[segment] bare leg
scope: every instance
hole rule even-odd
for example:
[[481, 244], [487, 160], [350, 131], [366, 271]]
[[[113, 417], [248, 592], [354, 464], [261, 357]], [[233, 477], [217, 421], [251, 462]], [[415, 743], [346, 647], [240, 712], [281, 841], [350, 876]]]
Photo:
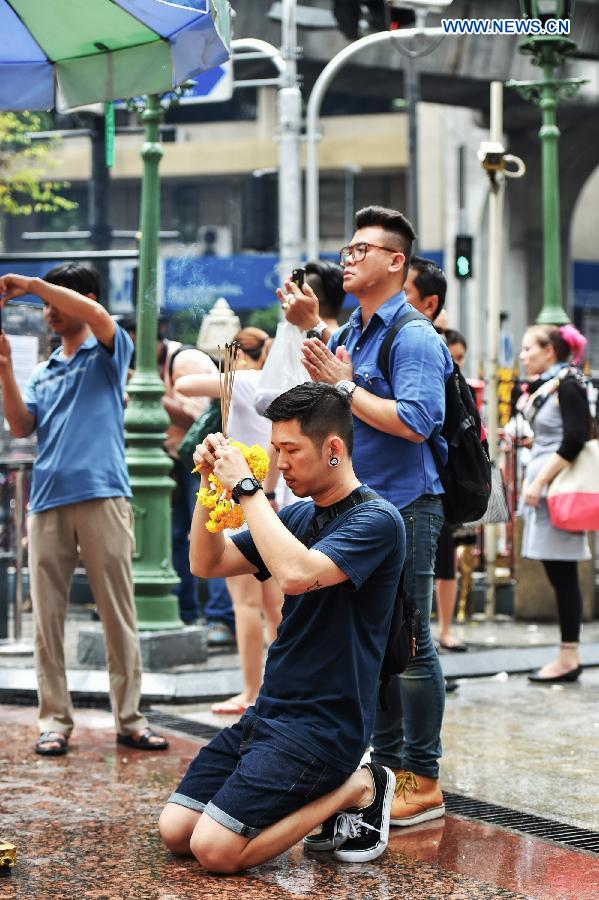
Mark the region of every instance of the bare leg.
[[369, 770], [362, 768], [351, 775], [342, 786], [305, 806], [264, 830], [253, 839], [243, 837], [231, 831], [207, 816], [202, 816], [195, 827], [190, 841], [191, 851], [206, 870], [230, 874], [258, 865], [279, 855], [291, 847], [337, 811], [350, 807], [367, 805], [373, 800], [373, 784]]
[[255, 702], [262, 680], [263, 644], [262, 603], [262, 587], [253, 575], [242, 575], [226, 579], [227, 586], [231, 595], [235, 616], [237, 643], [242, 672], [243, 688], [242, 693], [231, 698], [231, 702], [248, 706]]
[[164, 808], [159, 819], [159, 830], [163, 841], [166, 847], [177, 855], [191, 855], [190, 842], [191, 836], [202, 814], [177, 804], [169, 802]]
[[457, 599], [457, 579], [438, 579], [436, 583], [437, 597], [437, 607], [439, 626], [439, 638], [441, 643], [447, 645], [455, 643], [451, 635], [451, 627]]

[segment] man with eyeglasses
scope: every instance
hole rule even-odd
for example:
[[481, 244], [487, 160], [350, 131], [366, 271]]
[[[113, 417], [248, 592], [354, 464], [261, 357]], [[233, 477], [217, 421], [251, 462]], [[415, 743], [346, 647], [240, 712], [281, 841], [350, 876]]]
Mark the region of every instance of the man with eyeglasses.
[[[430, 633], [435, 553], [443, 521], [442, 486], [429, 444], [433, 443], [443, 461], [448, 448], [439, 433], [445, 416], [445, 383], [453, 369], [447, 346], [426, 320], [418, 318], [406, 323], [394, 338], [389, 357], [390, 384], [378, 365], [379, 352], [387, 331], [412, 309], [403, 290], [415, 234], [409, 221], [398, 211], [372, 206], [360, 210], [355, 217], [356, 230], [350, 244], [341, 251], [340, 260], [344, 268], [344, 289], [358, 298], [359, 306], [350, 316], [348, 328], [336, 331], [326, 347], [319, 338], [310, 338], [303, 344], [303, 362], [312, 380], [330, 383], [350, 395], [355, 429], [354, 468], [359, 479], [397, 507], [405, 523], [407, 540], [404, 586], [422, 615], [422, 634], [417, 653], [403, 674], [392, 681], [389, 711], [378, 710], [373, 737], [373, 761], [392, 767], [398, 779], [391, 813], [391, 825], [406, 826], [443, 816], [445, 809], [439, 782], [440, 735], [444, 706], [445, 688], [441, 667]], [[287, 290], [298, 296], [297, 286], [288, 283]]]

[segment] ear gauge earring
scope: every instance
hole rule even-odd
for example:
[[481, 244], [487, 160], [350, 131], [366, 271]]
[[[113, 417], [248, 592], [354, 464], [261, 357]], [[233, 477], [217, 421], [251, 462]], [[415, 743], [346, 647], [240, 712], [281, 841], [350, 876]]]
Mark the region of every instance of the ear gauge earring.
[[333, 455], [331, 455], [329, 459], [329, 466], [333, 467], [337, 466], [339, 462], [339, 458]]

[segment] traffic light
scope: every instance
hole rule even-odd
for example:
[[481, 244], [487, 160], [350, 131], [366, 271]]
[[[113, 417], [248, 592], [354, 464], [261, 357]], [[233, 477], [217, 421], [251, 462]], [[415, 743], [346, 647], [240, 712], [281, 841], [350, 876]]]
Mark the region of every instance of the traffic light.
[[333, 0], [333, 13], [343, 34], [350, 40], [355, 40], [362, 36], [365, 28], [367, 33], [374, 33], [387, 29], [387, 20], [385, 0]]
[[473, 267], [472, 263], [473, 257], [473, 240], [472, 236], [466, 235], [457, 235], [455, 242], [455, 276], [459, 279], [471, 278], [473, 273]]

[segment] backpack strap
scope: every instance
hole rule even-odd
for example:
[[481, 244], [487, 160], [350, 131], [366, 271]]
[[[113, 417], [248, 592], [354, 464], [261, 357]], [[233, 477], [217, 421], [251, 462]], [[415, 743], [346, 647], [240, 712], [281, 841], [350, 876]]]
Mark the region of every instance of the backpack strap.
[[310, 547], [327, 524], [333, 521], [349, 510], [369, 500], [378, 499], [379, 495], [360, 486], [345, 498], [315, 514], [311, 522], [309, 531], [297, 537], [305, 546]]
[[432, 322], [415, 308], [402, 315], [392, 323], [385, 336], [382, 343], [377, 361], [378, 366], [387, 382], [391, 384], [390, 359], [391, 349], [396, 336], [406, 324], [414, 320], [423, 320], [432, 326]]
[[341, 331], [337, 339], [337, 347], [344, 345], [345, 342], [351, 330], [351, 325], [347, 324]]

